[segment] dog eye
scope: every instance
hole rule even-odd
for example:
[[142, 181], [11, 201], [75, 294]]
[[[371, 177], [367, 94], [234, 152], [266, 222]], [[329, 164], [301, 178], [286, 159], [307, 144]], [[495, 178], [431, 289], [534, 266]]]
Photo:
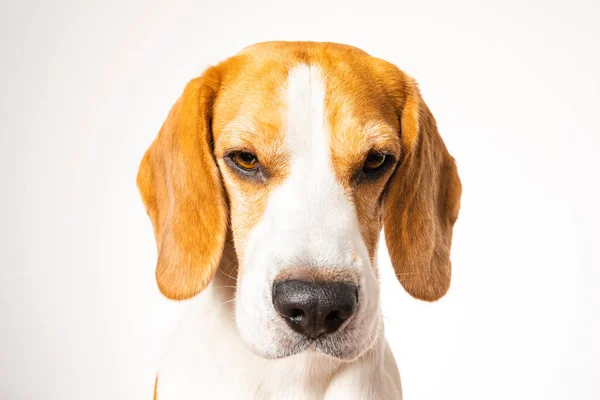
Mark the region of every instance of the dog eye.
[[231, 155], [231, 159], [233, 160], [237, 167], [247, 171], [253, 170], [257, 168], [259, 164], [257, 158], [254, 154], [244, 151], [236, 152]]
[[367, 174], [375, 173], [383, 167], [386, 161], [386, 155], [378, 152], [371, 152], [367, 157], [364, 164], [363, 168], [363, 172]]

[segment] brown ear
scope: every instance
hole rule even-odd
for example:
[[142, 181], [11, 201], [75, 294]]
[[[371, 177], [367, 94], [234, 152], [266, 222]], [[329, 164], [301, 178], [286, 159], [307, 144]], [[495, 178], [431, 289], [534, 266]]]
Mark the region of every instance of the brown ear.
[[415, 82], [411, 78], [404, 76], [403, 100], [401, 105], [401, 135], [403, 151], [400, 161], [387, 189], [384, 212], [384, 221], [386, 242], [397, 277], [408, 293], [419, 299], [433, 301], [442, 297], [447, 291], [450, 285], [451, 272], [450, 251], [453, 226], [460, 208], [461, 184], [454, 160], [448, 152], [437, 130], [435, 119], [421, 97]]
[[211, 120], [212, 105], [219, 84], [218, 75], [214, 69], [209, 69], [203, 76], [189, 82], [182, 95], [172, 108], [157, 137], [142, 159], [137, 179], [137, 183], [153, 226], [158, 249], [158, 260], [156, 270], [157, 282], [161, 292], [170, 299], [188, 299], [205, 288], [212, 278], [218, 266], [222, 253], [226, 234], [227, 212], [219, 171], [215, 162], [212, 149]]

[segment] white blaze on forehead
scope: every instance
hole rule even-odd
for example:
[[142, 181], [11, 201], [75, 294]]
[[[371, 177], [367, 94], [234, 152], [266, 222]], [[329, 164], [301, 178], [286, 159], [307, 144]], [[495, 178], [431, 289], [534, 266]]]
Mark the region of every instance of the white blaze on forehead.
[[287, 106], [287, 119], [286, 140], [291, 152], [291, 161], [290, 176], [273, 197], [273, 201], [285, 213], [288, 205], [292, 205], [292, 224], [287, 231], [298, 243], [292, 246], [293, 258], [300, 258], [299, 262], [307, 262], [315, 264], [347, 263], [353, 246], [349, 237], [343, 232], [354, 225], [353, 211], [354, 207], [344, 195], [343, 189], [336, 180], [331, 158], [330, 141], [330, 125], [327, 119], [325, 107], [326, 86], [320, 69], [314, 66], [300, 65], [290, 71], [286, 88]]
[[258, 235], [271, 242], [280, 243], [273, 248], [279, 261], [286, 263], [307, 262], [318, 265], [335, 263], [344, 264], [350, 262], [351, 254], [356, 247], [356, 235], [359, 231], [353, 204], [344, 194], [344, 190], [336, 179], [332, 163], [330, 147], [330, 127], [326, 114], [325, 103], [326, 87], [321, 71], [317, 66], [299, 65], [289, 72], [288, 80], [283, 89], [286, 107], [284, 111], [284, 131], [286, 144], [290, 155], [290, 173], [284, 182], [271, 193], [263, 218], [256, 228]]
[[287, 107], [287, 122], [286, 141], [292, 153], [292, 172], [295, 167], [302, 167], [304, 163], [309, 163], [323, 171], [327, 176], [332, 174], [329, 139], [330, 133], [325, 114], [325, 97], [326, 91], [324, 82], [319, 68], [301, 65], [291, 70], [289, 74], [286, 91]]

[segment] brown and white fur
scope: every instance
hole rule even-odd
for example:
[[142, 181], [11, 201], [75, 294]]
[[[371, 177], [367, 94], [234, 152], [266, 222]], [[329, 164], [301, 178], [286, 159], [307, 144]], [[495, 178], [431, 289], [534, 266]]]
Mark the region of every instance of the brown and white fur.
[[[450, 250], [452, 231], [460, 206], [461, 185], [454, 162], [438, 133], [434, 119], [421, 97], [414, 80], [391, 64], [352, 47], [333, 43], [271, 42], [254, 45], [209, 70], [188, 84], [141, 163], [137, 182], [154, 228], [158, 248], [157, 281], [162, 294], [171, 299], [191, 299], [187, 314], [176, 332], [157, 375], [155, 397], [161, 400], [214, 398], [285, 399], [401, 399], [400, 375], [384, 334], [380, 308], [376, 251], [380, 232], [383, 227], [390, 257], [399, 281], [413, 297], [433, 302], [444, 295], [450, 284]], [[357, 310], [336, 332], [310, 339], [292, 330], [274, 309], [272, 295], [273, 282], [289, 277], [318, 282], [348, 281], [357, 287]], [[370, 154], [385, 155], [386, 164], [375, 174], [364, 168]], [[257, 165], [253, 170], [241, 169], [234, 157], [241, 152], [255, 156]]]

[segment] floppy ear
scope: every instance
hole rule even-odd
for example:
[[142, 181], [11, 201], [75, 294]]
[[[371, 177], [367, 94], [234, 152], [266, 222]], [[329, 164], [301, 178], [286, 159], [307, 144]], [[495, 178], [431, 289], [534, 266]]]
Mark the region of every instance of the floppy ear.
[[403, 100], [401, 106], [401, 124], [402, 156], [387, 189], [384, 208], [384, 225], [386, 242], [397, 277], [408, 293], [419, 299], [433, 301], [442, 297], [449, 289], [451, 274], [450, 251], [453, 226], [460, 208], [461, 184], [454, 160], [448, 152], [437, 130], [435, 119], [421, 97], [416, 84], [410, 77], [404, 76]]
[[218, 75], [214, 69], [209, 69], [203, 76], [188, 82], [183, 94], [172, 108], [157, 137], [145, 154], [141, 163], [137, 179], [137, 184], [153, 226], [158, 249], [158, 260], [156, 270], [156, 278], [160, 290], [167, 298], [180, 300], [192, 297], [205, 288], [212, 278], [219, 264], [225, 241], [227, 221], [227, 210], [219, 173], [212, 151], [211, 117], [213, 101], [219, 84]]

